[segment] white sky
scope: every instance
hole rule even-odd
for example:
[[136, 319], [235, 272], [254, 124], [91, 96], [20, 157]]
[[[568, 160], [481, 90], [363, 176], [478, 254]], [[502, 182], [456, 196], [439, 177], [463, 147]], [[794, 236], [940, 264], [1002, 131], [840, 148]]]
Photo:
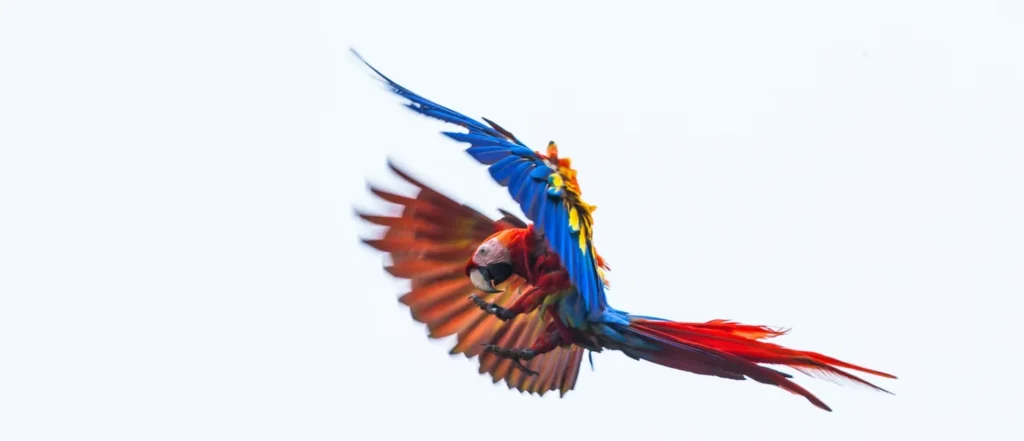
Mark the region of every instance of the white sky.
[[[413, 437], [420, 439], [747, 439], [794, 440], [1021, 439], [1018, 325], [1024, 288], [1024, 128], [1024, 3], [919, 1], [801, 2], [649, 2], [299, 1], [6, 1], [0, 2], [0, 440], [344, 440]], [[687, 321], [721, 318], [794, 328], [777, 342], [895, 373], [900, 380], [879, 380], [895, 397], [800, 376], [796, 378], [836, 410], [829, 414], [775, 387], [685, 374], [609, 352], [595, 355], [596, 373], [584, 366], [576, 389], [564, 398], [522, 396], [477, 374], [475, 363], [447, 356], [448, 342], [431, 342], [395, 299], [406, 287], [383, 273], [381, 255], [358, 244], [358, 237], [375, 231], [354, 221], [352, 207], [376, 208], [365, 181], [396, 185], [385, 164], [388, 155], [437, 188], [488, 213], [516, 207], [459, 145], [437, 134], [450, 127], [406, 111], [347, 52], [349, 45], [412, 90], [469, 115], [493, 119], [537, 149], [553, 138], [577, 166], [586, 198], [595, 205], [597, 246], [612, 264], [610, 302], [619, 309]]]

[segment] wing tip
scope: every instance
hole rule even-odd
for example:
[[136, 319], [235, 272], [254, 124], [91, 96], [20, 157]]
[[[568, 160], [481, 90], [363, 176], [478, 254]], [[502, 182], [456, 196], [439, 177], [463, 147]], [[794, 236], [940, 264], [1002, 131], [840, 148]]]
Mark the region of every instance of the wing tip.
[[386, 163], [389, 169], [394, 173], [410, 184], [420, 189], [426, 189], [429, 187], [418, 179], [414, 178], [404, 167], [399, 165], [395, 159], [389, 155], [386, 158]]
[[349, 51], [355, 58], [368, 68], [372, 70], [376, 74], [376, 78], [381, 81], [387, 84], [388, 86], [393, 88], [399, 86], [397, 84], [368, 62], [354, 47], [350, 46]]

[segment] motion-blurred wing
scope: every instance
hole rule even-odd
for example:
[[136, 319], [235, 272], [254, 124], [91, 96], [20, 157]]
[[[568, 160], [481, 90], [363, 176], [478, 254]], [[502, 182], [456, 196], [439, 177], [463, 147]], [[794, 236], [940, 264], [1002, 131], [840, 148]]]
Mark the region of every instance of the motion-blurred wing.
[[466, 128], [469, 132], [442, 132], [454, 140], [471, 144], [466, 151], [479, 162], [488, 166], [491, 177], [499, 184], [507, 188], [509, 193], [529, 219], [533, 221], [538, 231], [544, 234], [552, 250], [559, 255], [571, 278], [583, 298], [591, 318], [602, 317], [607, 305], [605, 298], [605, 282], [602, 270], [604, 266], [593, 245], [591, 213], [595, 208], [582, 200], [575, 172], [567, 158], [559, 159], [554, 143], [549, 143], [547, 156], [528, 148], [508, 131], [488, 120], [486, 125], [420, 96], [391, 80], [365, 61], [353, 50], [354, 54], [386, 83], [391, 91], [409, 100], [407, 107], [421, 114]]
[[[463, 354], [468, 358], [479, 357], [480, 373], [488, 373], [495, 383], [504, 379], [510, 388], [542, 395], [547, 391], [558, 390], [562, 396], [575, 386], [583, 351], [578, 347], [560, 348], [531, 360], [528, 365], [541, 375], [527, 377], [508, 360], [499, 358], [490, 353], [482, 354], [483, 345], [491, 343], [506, 347], [528, 348], [544, 331], [547, 321], [541, 314], [540, 309], [504, 322], [476, 307], [468, 297], [476, 291], [464, 273], [465, 266], [478, 245], [496, 231], [526, 225], [508, 212], [505, 217], [496, 221], [467, 206], [457, 203], [414, 179], [390, 163], [393, 171], [420, 190], [414, 199], [371, 187], [371, 192], [382, 199], [404, 207], [400, 216], [384, 216], [358, 213], [361, 218], [373, 224], [386, 227], [385, 235], [378, 239], [363, 239], [367, 245], [389, 254], [392, 262], [384, 268], [393, 276], [411, 280], [411, 290], [399, 298], [400, 302], [409, 306], [412, 317], [427, 326], [431, 338], [439, 339], [455, 334], [457, 341], [450, 354]], [[495, 294], [487, 299], [502, 305], [511, 304], [518, 295], [530, 288], [524, 279], [514, 276], [504, 284], [502, 293]]]

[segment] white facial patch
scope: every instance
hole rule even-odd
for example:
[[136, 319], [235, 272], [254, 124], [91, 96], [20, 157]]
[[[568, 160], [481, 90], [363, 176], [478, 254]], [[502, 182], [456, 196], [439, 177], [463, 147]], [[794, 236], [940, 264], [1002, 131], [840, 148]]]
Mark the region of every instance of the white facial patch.
[[477, 265], [482, 267], [496, 263], [511, 263], [511, 258], [509, 250], [495, 238], [491, 238], [479, 246], [476, 251], [473, 257], [473, 262]]

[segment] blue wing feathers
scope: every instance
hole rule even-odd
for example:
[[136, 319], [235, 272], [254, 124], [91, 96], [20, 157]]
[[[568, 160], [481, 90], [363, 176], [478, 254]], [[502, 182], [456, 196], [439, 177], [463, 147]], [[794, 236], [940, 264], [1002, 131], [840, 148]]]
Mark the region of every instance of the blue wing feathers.
[[496, 163], [489, 167], [489, 171], [494, 174], [505, 173], [505, 170], [510, 167], [514, 164], [514, 163], [524, 159], [520, 157], [515, 155], [509, 155]]
[[408, 107], [415, 111], [430, 117], [464, 126], [468, 128], [472, 127], [474, 122], [466, 116], [459, 114], [454, 114], [449, 112], [417, 105], [415, 104], [409, 104]]
[[[597, 294], [603, 289], [603, 284], [596, 271], [585, 271], [582, 267], [580, 274], [589, 279], [589, 285], [591, 289], [587, 291], [589, 297], [588, 304], [596, 304], [599, 300]], [[585, 265], [590, 268], [596, 268], [597, 264], [591, 251], [588, 249], [586, 252], [586, 261]]]
[[502, 146], [505, 150], [509, 150], [513, 146], [505, 140], [488, 136], [473, 133], [451, 132], [441, 132], [450, 138], [460, 142], [467, 142], [472, 144], [472, 147], [497, 146]]
[[526, 203], [528, 200], [530, 192], [529, 186], [525, 185], [519, 185], [515, 192], [514, 199], [519, 202], [518, 206], [519, 205], [524, 214], [527, 213], [527, 207]]
[[530, 219], [538, 219], [538, 203], [542, 193], [535, 185], [524, 185], [524, 188], [528, 189], [527, 193], [522, 200], [522, 205], [523, 213]]
[[542, 158], [505, 130], [500, 131], [453, 110], [433, 102], [396, 83], [368, 63], [353, 49], [353, 54], [384, 81], [391, 91], [409, 100], [406, 106], [417, 113], [466, 128], [468, 132], [441, 132], [455, 141], [471, 144], [465, 151], [478, 162], [488, 166], [489, 175], [499, 184], [506, 187], [509, 194], [520, 206], [526, 216], [533, 220], [537, 230], [545, 235], [550, 246], [560, 257], [569, 275], [579, 292], [590, 319], [618, 320], [618, 311], [611, 310], [605, 302], [604, 285], [598, 273], [596, 262], [589, 244], [581, 250], [578, 233], [570, 230], [568, 211], [562, 189], [549, 184], [548, 179], [556, 171], [547, 165]]
[[[524, 213], [526, 212], [526, 207], [525, 209], [529, 189], [533, 186], [523, 172], [518, 174], [514, 174], [509, 183], [509, 188], [513, 195], [514, 200], [518, 202]], [[533, 167], [532, 163], [527, 163], [527, 167]]]
[[[558, 250], [561, 246], [559, 233], [563, 229], [557, 228], [551, 228], [550, 226], [556, 225], [555, 220], [555, 215], [558, 205], [545, 203], [540, 210], [541, 212], [540, 218], [536, 223], [540, 228], [552, 248]], [[568, 257], [562, 256], [563, 263], [567, 265], [567, 261]], [[544, 201], [549, 203], [549, 200]]]
[[533, 170], [530, 174], [530, 177], [535, 180], [542, 181], [547, 179], [553, 171], [548, 167], [546, 165], [542, 165]]
[[500, 148], [489, 150], [484, 150], [484, 148], [471, 148], [466, 150], [471, 156], [479, 162], [486, 165], [491, 165], [502, 159], [503, 159], [509, 156], [509, 151], [506, 149]]
[[472, 131], [480, 131], [497, 138], [504, 138], [501, 133], [458, 112], [440, 105], [429, 100], [396, 83], [371, 65], [352, 48], [351, 52], [362, 62], [384, 80], [393, 92], [411, 101], [406, 106], [422, 114], [466, 127]]
[[520, 188], [520, 186], [527, 182], [528, 178], [528, 172], [534, 165], [530, 160], [524, 160], [510, 167], [510, 178], [508, 187], [513, 196], [516, 201], [521, 201], [518, 195]]
[[518, 156], [511, 155], [491, 166], [490, 169], [492, 178], [501, 185], [507, 187], [510, 180], [518, 166], [527, 163], [527, 161]]

